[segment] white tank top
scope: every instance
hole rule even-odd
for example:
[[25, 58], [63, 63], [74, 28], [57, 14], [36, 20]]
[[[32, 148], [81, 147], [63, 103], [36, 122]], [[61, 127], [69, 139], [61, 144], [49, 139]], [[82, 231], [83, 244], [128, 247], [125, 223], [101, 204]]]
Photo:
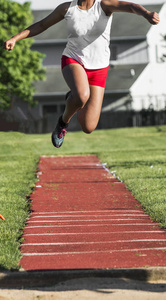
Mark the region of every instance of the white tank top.
[[76, 60], [86, 68], [89, 69], [98, 69], [107, 67], [109, 65], [110, 55], [110, 50], [109, 46], [110, 40], [110, 34], [112, 21], [112, 17], [106, 16], [106, 15], [101, 6], [101, 0], [95, 0], [94, 4], [91, 8], [87, 10], [83, 10], [78, 7], [77, 2], [79, 0], [73, 0], [70, 5], [65, 16], [67, 22], [68, 36], [68, 42], [63, 52], [63, 55], [70, 57]]

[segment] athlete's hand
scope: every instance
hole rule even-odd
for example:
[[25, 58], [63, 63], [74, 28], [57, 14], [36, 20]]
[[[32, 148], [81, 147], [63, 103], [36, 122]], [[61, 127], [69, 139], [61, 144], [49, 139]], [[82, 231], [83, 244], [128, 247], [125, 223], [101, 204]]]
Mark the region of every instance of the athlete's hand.
[[13, 38], [12, 38], [8, 40], [3, 43], [3, 48], [9, 51], [13, 50], [14, 47], [16, 42]]
[[150, 24], [155, 25], [157, 25], [159, 23], [160, 19], [159, 18], [159, 14], [156, 12], [148, 12], [148, 15], [147, 13], [146, 18]]

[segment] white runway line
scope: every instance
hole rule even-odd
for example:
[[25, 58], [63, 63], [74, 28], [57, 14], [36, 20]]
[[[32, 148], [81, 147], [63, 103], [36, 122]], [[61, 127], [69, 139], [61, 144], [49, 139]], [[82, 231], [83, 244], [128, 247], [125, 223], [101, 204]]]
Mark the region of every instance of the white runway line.
[[58, 225], [60, 224], [54, 225], [47, 225], [39, 226], [41, 225], [35, 226], [36, 225], [32, 226], [28, 226], [27, 228], [29, 229], [30, 228], [52, 228], [57, 227], [55, 228], [66, 227], [76, 227], [74, 226], [81, 227], [95, 227], [99, 226], [97, 227], [105, 226], [103, 227], [108, 226], [145, 226], [143, 225], [150, 226], [156, 226], [156, 224], [152, 223], [135, 223], [119, 224], [116, 223], [112, 224], [105, 224], [101, 225], [100, 223], [100, 225], [96, 224], [91, 224], [87, 225], [89, 224], [82, 225], [76, 224], [78, 225]]
[[94, 218], [101, 217], [112, 217], [110, 216], [117, 217], [135, 217], [133, 216], [138, 217], [150, 218], [149, 217], [149, 216], [142, 213], [143, 214], [117, 214], [109, 215], [111, 214], [105, 215], [107, 214], [95, 215], [96, 214], [90, 215], [73, 215], [75, 216], [67, 215], [48, 215], [42, 216], [44, 215], [37, 216], [33, 216], [28, 219], [46, 218], [68, 218], [69, 216], [69, 218], [73, 217], [71, 218], [80, 217], [78, 218], [93, 217], [94, 215]]
[[122, 212], [134, 212], [143, 214], [143, 210], [141, 209], [136, 210], [124, 209], [114, 209], [116, 210], [112, 209], [114, 210], [91, 210], [85, 211], [87, 210], [80, 211], [82, 210], [78, 211], [62, 211], [56, 212], [58, 211], [50, 212], [34, 212], [30, 213], [33, 215], [54, 214], [59, 214], [57, 215], [61, 214], [65, 215], [66, 214], [71, 214], [75, 215], [77, 213], [81, 214], [90, 213], [103, 213], [101, 214], [108, 213], [112, 213], [117, 212], [115, 213]]
[[127, 218], [123, 219], [117, 219], [113, 218], [115, 219], [99, 219], [83, 220], [72, 220], [74, 219], [70, 220], [72, 219], [66, 220], [41, 220], [31, 221], [31, 220], [27, 222], [28, 224], [28, 222], [31, 223], [44, 223], [48, 222], [50, 223], [54, 223], [61, 222], [59, 223], [74, 222], [98, 222], [113, 221], [126, 221], [131, 220], [129, 221], [134, 220], [140, 220], [142, 219], [129, 218], [125, 219]]
[[106, 241], [88, 242], [68, 242], [48, 243], [30, 243], [22, 244], [22, 246], [57, 246], [62, 245], [60, 246], [75, 245], [89, 245], [106, 244], [124, 243], [129, 243], [146, 242], [166, 242], [166, 239], [137, 239], [135, 240], [122, 240], [110, 241]]
[[93, 232], [75, 233], [77, 232], [73, 233], [49, 233], [51, 232], [47, 233], [40, 233], [24, 234], [24, 236], [51, 236], [68, 235], [102, 235], [119, 234], [124, 234], [122, 235], [126, 234], [139, 233], [137, 234], [143, 233], [147, 233], [154, 234], [152, 233], [157, 234], [155, 233], [165, 234], [165, 231], [157, 230], [159, 231], [155, 230], [157, 231], [152, 231], [148, 230], [150, 231], [129, 231], [121, 232], [123, 231], [115, 232]]
[[153, 248], [149, 247], [151, 248], [137, 249], [131, 249], [113, 250], [109, 250], [101, 251], [103, 250], [97, 251], [93, 251], [77, 252], [64, 252], [42, 253], [22, 253], [23, 256], [55, 256], [60, 255], [58, 256], [69, 255], [81, 254], [85, 254], [106, 253], [110, 253], [110, 254], [114, 252], [135, 252], [140, 251], [138, 252], [145, 251], [153, 251], [155, 250], [160, 251], [165, 251], [166, 249], [166, 247], [157, 247]]

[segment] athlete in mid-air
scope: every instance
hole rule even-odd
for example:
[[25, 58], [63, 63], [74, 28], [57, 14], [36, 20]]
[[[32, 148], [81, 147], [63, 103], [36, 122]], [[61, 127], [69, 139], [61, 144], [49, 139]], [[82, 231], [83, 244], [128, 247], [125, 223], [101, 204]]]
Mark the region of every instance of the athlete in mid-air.
[[[159, 24], [159, 17], [158, 13], [149, 11], [142, 6], [134, 3], [124, 1], [112, 0], [73, 0], [73, 1], [60, 4], [50, 15], [38, 22], [30, 26], [21, 32], [4, 42], [4, 48], [11, 51], [19, 40], [35, 36], [46, 30], [51, 26], [59, 22], [63, 19], [66, 19], [68, 32], [68, 42], [62, 56], [62, 72], [65, 80], [70, 90], [66, 96], [66, 106], [63, 114], [59, 119], [55, 129], [52, 134], [52, 142], [55, 147], [59, 148], [63, 142], [67, 127], [73, 115], [77, 113], [79, 123], [85, 133], [91, 133], [96, 127], [98, 123], [101, 111], [110, 57], [110, 50], [109, 46], [110, 40], [110, 33], [113, 13], [118, 12], [134, 13], [143, 17], [150, 23], [154, 25]], [[125, 24], [120, 25], [125, 27]]]

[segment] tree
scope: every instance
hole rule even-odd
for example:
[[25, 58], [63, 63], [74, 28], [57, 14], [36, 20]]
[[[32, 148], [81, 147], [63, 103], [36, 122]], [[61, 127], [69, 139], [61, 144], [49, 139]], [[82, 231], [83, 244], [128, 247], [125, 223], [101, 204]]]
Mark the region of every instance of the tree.
[[15, 47], [12, 51], [5, 51], [2, 47], [3, 42], [24, 29], [30, 25], [33, 21], [32, 13], [30, 7], [30, 2], [27, 2], [22, 5], [16, 2], [9, 0], [0, 0], [0, 108], [4, 110], [11, 107], [12, 100], [18, 97], [20, 99], [27, 102], [32, 106], [34, 105], [33, 97], [35, 90], [34, 81], [43, 80], [45, 77], [45, 70], [42, 65], [42, 60], [44, 55], [36, 51], [31, 51], [31, 46], [33, 42], [33, 39], [25, 39], [18, 42]]

